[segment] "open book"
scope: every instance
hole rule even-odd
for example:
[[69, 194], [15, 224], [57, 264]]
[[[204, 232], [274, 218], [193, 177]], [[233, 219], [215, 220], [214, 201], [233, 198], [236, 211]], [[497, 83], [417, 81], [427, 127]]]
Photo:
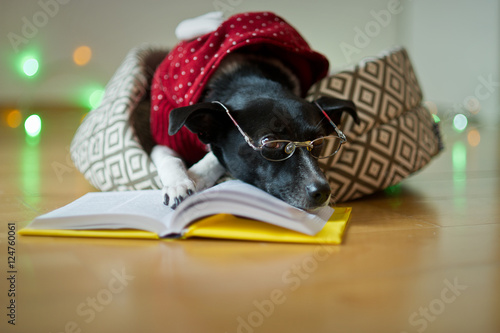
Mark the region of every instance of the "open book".
[[[324, 229], [329, 220], [336, 219], [335, 229], [340, 230], [340, 237], [350, 216], [350, 209], [338, 208], [335, 215], [332, 207], [323, 207], [313, 214], [296, 208], [251, 185], [235, 180], [223, 183], [186, 198], [174, 211], [161, 203], [161, 190], [153, 190], [110, 192], [91, 192], [63, 207], [38, 217], [19, 233], [23, 235], [36, 235], [133, 238], [186, 238], [196, 236], [202, 237], [286, 241], [286, 235], [293, 235], [298, 238], [312, 241]], [[331, 238], [331, 231], [327, 238]]]

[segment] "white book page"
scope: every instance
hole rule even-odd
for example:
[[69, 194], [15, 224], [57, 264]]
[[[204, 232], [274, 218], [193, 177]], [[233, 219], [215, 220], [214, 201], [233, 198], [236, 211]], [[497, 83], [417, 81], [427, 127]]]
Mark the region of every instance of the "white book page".
[[170, 229], [176, 233], [180, 233], [190, 221], [206, 216], [218, 213], [226, 213], [263, 221], [279, 226], [311, 235], [313, 235], [320, 231], [324, 226], [334, 210], [329, 207], [320, 208], [314, 215], [305, 211], [294, 207], [260, 189], [240, 181], [235, 180], [223, 183], [185, 200], [178, 208], [175, 213], [175, 217], [172, 219]]
[[92, 192], [87, 194], [67, 205], [36, 218], [30, 226], [31, 228], [50, 229], [55, 228], [60, 229], [119, 228], [137, 228], [157, 232], [165, 232], [165, 225], [162, 221], [168, 221], [173, 214], [173, 210], [163, 204], [161, 200], [161, 190], [144, 190], [142, 191], [104, 192]]

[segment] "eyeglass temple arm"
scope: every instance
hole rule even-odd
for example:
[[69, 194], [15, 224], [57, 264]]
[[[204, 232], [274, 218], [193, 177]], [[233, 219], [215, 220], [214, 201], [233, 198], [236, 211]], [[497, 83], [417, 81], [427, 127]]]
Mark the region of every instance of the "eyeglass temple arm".
[[255, 150], [259, 150], [259, 148], [254, 145], [250, 137], [243, 131], [234, 118], [233, 118], [228, 109], [224, 104], [218, 101], [212, 101], [212, 103], [214, 103], [218, 104], [222, 106], [229, 117], [242, 135], [247, 143], [251, 148]]
[[345, 135], [335, 124], [331, 119], [320, 105], [315, 101], [314, 102], [315, 104], [321, 111], [326, 118], [334, 128], [338, 136], [345, 142], [347, 142], [346, 136]]

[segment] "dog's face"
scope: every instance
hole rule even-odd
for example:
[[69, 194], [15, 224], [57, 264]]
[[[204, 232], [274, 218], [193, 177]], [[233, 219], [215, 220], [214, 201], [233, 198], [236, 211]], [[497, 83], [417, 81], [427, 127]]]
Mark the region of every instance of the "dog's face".
[[[214, 103], [200, 103], [192, 106], [176, 109], [171, 112], [169, 133], [173, 134], [184, 125], [199, 136], [201, 141], [211, 145], [212, 150], [219, 160], [234, 177], [256, 186], [296, 207], [309, 210], [320, 207], [328, 203], [331, 191], [328, 182], [315, 159], [305, 147], [297, 147], [290, 157], [281, 161], [271, 161], [249, 145], [221, 105]], [[256, 148], [267, 140], [288, 140], [296, 142], [311, 141], [320, 137], [335, 134], [334, 128], [324, 116], [318, 106], [298, 97], [279, 99], [264, 97], [251, 100], [235, 97], [223, 102], [240, 127], [249, 137]], [[354, 104], [349, 101], [323, 97], [316, 101], [335, 123], [339, 123], [342, 112], [347, 111], [357, 120]]]

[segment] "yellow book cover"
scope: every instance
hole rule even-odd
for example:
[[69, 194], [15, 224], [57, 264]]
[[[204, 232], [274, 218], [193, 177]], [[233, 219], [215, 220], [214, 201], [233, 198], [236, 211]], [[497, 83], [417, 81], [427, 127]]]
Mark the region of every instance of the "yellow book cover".
[[[216, 214], [200, 220], [189, 226], [182, 236], [178, 238], [164, 238], [164, 240], [170, 240], [196, 238], [206, 238], [236, 240], [258, 241], [292, 243], [310, 243], [333, 244], [341, 244], [343, 236], [349, 222], [352, 209], [348, 207], [337, 207], [323, 228], [315, 235], [308, 235], [260, 221], [243, 218], [228, 214]], [[158, 234], [149, 231], [130, 229], [95, 229], [91, 230], [47, 229], [32, 229], [28, 227], [19, 231], [19, 235], [30, 236], [80, 237], [115, 238], [156, 239], [162, 239]]]
[[162, 239], [185, 239], [194, 237], [304, 243], [319, 242], [336, 244], [340, 243], [351, 212], [351, 208], [338, 208], [324, 207], [312, 213], [295, 208], [259, 189], [239, 181], [228, 181], [187, 198], [174, 211], [161, 203], [161, 190], [153, 190], [113, 192], [91, 192], [65, 206], [38, 217], [25, 228], [19, 231], [19, 235], [40, 236], [86, 237]]

